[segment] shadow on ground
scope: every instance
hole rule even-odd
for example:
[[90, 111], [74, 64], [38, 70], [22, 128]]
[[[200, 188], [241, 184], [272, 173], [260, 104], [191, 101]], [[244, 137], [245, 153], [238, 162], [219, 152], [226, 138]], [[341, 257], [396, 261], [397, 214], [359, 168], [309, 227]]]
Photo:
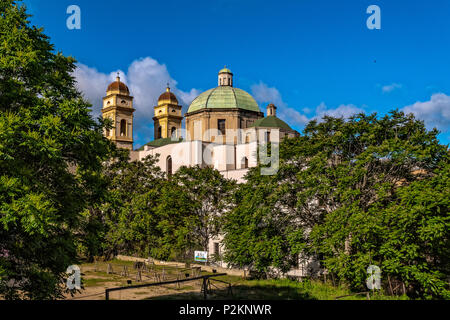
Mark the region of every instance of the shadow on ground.
[[[237, 285], [232, 287], [232, 295], [229, 294], [229, 288], [213, 288], [206, 298], [209, 300], [220, 300], [224, 299], [231, 300], [318, 300], [306, 293], [302, 292], [298, 289], [287, 286], [272, 286], [268, 285], [262, 286], [255, 286]], [[182, 293], [158, 296], [146, 299], [147, 300], [203, 300], [204, 298], [203, 293], [199, 292], [188, 292], [186, 293]]]

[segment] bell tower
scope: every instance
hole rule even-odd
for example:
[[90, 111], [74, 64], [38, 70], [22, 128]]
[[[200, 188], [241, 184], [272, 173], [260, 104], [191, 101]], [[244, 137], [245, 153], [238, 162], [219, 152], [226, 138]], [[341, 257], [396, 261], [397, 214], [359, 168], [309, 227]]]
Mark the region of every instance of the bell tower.
[[170, 90], [169, 84], [167, 84], [166, 92], [161, 95], [158, 100], [157, 106], [154, 107], [154, 118], [153, 116], [154, 124], [154, 139], [168, 138], [173, 137], [180, 138], [181, 134], [181, 125], [183, 117], [182, 114], [182, 106], [178, 102], [177, 98]]
[[105, 136], [114, 142], [119, 148], [123, 148], [131, 150], [133, 149], [133, 114], [135, 110], [133, 107], [133, 98], [130, 94], [128, 87], [124, 83], [120, 81], [120, 77], [118, 73], [115, 83], [114, 81], [108, 86], [106, 95], [103, 99], [102, 115], [104, 119], [108, 118], [112, 120], [113, 124], [113, 128], [109, 130], [105, 130]]

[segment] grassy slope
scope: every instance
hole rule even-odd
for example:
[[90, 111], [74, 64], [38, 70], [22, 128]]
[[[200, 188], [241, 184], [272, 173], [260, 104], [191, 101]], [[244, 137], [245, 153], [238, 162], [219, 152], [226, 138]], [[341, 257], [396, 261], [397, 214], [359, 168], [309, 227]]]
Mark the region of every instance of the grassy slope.
[[[221, 289], [213, 288], [214, 295], [208, 296], [208, 299], [225, 299], [248, 300], [333, 300], [337, 297], [353, 294], [346, 288], [341, 287], [337, 288], [331, 285], [318, 281], [307, 281], [299, 282], [285, 279], [277, 280], [245, 280], [241, 278], [232, 276], [226, 276], [217, 278], [232, 283], [232, 287], [233, 295], [229, 297], [227, 289], [224, 285], [220, 285]], [[203, 299], [202, 295], [189, 293], [182, 294], [162, 296], [155, 299]], [[392, 297], [384, 295], [380, 293], [370, 293], [371, 300], [400, 300], [407, 299], [407, 296], [397, 297]], [[366, 295], [355, 295], [342, 298], [342, 300], [367, 300]]]

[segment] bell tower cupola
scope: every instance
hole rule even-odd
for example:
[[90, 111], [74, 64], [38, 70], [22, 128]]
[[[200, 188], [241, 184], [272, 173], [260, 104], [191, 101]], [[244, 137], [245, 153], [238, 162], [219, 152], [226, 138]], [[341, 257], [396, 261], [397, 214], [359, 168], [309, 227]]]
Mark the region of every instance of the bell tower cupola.
[[182, 114], [182, 107], [179, 103], [174, 93], [170, 89], [169, 84], [167, 84], [166, 92], [162, 93], [158, 100], [157, 104], [154, 108], [154, 118], [153, 116], [155, 130], [154, 135], [155, 140], [163, 138], [180, 138], [181, 134], [181, 125], [183, 117]]

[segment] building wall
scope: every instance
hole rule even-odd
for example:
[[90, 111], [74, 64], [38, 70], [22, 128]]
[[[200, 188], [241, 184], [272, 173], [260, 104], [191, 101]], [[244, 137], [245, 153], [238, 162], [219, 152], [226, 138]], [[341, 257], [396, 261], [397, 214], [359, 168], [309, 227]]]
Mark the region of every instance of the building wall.
[[[204, 109], [204, 110], [191, 114], [186, 114], [186, 124], [187, 140], [197, 140], [201, 139], [202, 141], [220, 143], [236, 144], [239, 143], [240, 137], [236, 134], [232, 134], [239, 129], [246, 129], [247, 125], [251, 124], [263, 116], [263, 114], [239, 109]], [[225, 120], [225, 128], [228, 132], [224, 135], [220, 134], [218, 129], [218, 120]]]
[[224, 177], [237, 180], [239, 183], [244, 182], [243, 178], [248, 170], [243, 164], [242, 159], [247, 158], [248, 168], [257, 166], [256, 151], [257, 153], [257, 141], [248, 144], [228, 145], [209, 143], [196, 140], [197, 141], [188, 141], [171, 144], [156, 148], [145, 146], [143, 151], [131, 151], [131, 160], [141, 160], [149, 155], [159, 155], [157, 164], [163, 172], [167, 172], [167, 160], [169, 156], [172, 158], [172, 169], [174, 174], [181, 166], [193, 166], [198, 165], [202, 167], [211, 166], [220, 172]]

